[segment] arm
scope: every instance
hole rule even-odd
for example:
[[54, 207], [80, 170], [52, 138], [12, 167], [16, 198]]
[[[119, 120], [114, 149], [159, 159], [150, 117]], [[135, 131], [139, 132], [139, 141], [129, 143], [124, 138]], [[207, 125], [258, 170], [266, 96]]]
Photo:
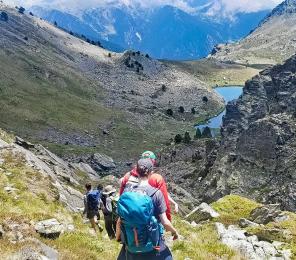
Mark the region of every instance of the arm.
[[178, 205], [173, 199], [170, 195], [171, 194], [168, 194], [168, 198], [170, 203], [174, 205], [175, 209], [175, 211], [174, 209], [175, 213], [178, 213], [179, 212], [179, 208]]
[[121, 220], [119, 217], [116, 223], [116, 241], [118, 241], [118, 243], [121, 239]]
[[162, 224], [166, 230], [167, 231], [171, 232], [174, 238], [175, 239], [173, 240], [178, 239], [178, 235], [177, 231], [173, 226], [171, 222], [169, 220], [166, 215], [166, 213], [163, 213], [159, 215], [160, 220]]
[[87, 203], [87, 197], [88, 196], [84, 195], [84, 209], [82, 214], [85, 215], [87, 211], [87, 206], [88, 208]]

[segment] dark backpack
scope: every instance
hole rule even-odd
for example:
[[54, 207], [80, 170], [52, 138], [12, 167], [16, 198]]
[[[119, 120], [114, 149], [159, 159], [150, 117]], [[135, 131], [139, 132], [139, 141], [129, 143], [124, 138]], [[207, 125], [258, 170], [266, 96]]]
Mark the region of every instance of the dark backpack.
[[154, 250], [159, 250], [159, 245], [161, 237], [163, 233], [163, 228], [154, 215], [154, 207], [153, 203], [152, 198], [158, 190], [156, 189], [151, 189], [151, 192], [147, 192], [147, 188], [143, 187], [133, 187], [128, 189], [123, 193], [119, 199], [118, 204], [118, 215], [120, 216], [122, 224], [121, 227], [121, 239], [124, 244], [129, 252], [134, 253], [143, 253], [150, 252]]
[[101, 196], [101, 191], [97, 190], [94, 190], [90, 191], [87, 195], [87, 200], [88, 210], [91, 211], [98, 211], [99, 207], [99, 204]]

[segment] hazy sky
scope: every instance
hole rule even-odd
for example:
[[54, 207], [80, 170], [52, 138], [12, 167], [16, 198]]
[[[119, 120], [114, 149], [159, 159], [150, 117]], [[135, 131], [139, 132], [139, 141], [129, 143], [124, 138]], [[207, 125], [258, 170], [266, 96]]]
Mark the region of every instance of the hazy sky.
[[4, 0], [4, 2], [9, 4], [16, 5], [24, 5], [25, 7], [29, 7], [33, 5], [48, 6], [55, 8], [66, 10], [78, 10], [95, 7], [102, 5], [114, 3], [119, 3], [127, 5], [127, 6], [140, 5], [144, 7], [148, 7], [159, 6], [168, 4], [182, 9], [189, 12], [194, 12], [195, 8], [212, 3], [212, 7], [209, 12], [209, 15], [216, 15], [220, 12], [226, 13], [247, 12], [252, 12], [262, 10], [270, 9], [274, 7], [278, 4], [284, 0]]

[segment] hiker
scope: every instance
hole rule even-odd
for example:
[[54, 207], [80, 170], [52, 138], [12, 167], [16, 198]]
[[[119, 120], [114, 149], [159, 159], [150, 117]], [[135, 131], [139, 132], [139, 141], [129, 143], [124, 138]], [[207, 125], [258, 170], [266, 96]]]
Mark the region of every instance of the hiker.
[[117, 209], [116, 190], [112, 185], [107, 185], [103, 190], [101, 200], [101, 208], [104, 215], [105, 225], [106, 230], [110, 239], [115, 239], [116, 224], [117, 218]]
[[[96, 226], [96, 221], [95, 217], [96, 217], [98, 222], [100, 220], [99, 207], [101, 195], [101, 186], [97, 186], [99, 187], [95, 190], [92, 190], [92, 185], [88, 182], [85, 186], [86, 190], [86, 194], [84, 196], [84, 209], [83, 214], [86, 214], [86, 216], [89, 220], [91, 224], [91, 226], [94, 230], [95, 232], [97, 231]], [[98, 224], [100, 232], [101, 230], [102, 232], [102, 227]]]
[[153, 165], [151, 159], [140, 159], [137, 164], [137, 171], [139, 180], [137, 184], [127, 183], [123, 193], [120, 197], [118, 203], [118, 213], [119, 217], [117, 222], [116, 231], [116, 240], [122, 242], [123, 246], [118, 256], [117, 260], [173, 260], [172, 255], [169, 249], [165, 244], [164, 237], [164, 230], [171, 232], [174, 240], [178, 238], [178, 233], [167, 217], [166, 212], [166, 204], [162, 192], [149, 184], [149, 177], [152, 173]]
[[[167, 209], [166, 212], [167, 216], [170, 221], [172, 220], [171, 213], [171, 208], [170, 203], [174, 205], [174, 209], [175, 213], [179, 212], [178, 204], [174, 201], [167, 191], [167, 187], [166, 183], [164, 179], [160, 174], [154, 172], [150, 175], [149, 180], [149, 184], [154, 187], [160, 189], [164, 196], [164, 197], [166, 204]], [[124, 190], [127, 183], [130, 182], [137, 183], [138, 181], [138, 176], [137, 167], [134, 167], [131, 171], [126, 174], [125, 175], [121, 180], [120, 195], [122, 194]], [[149, 151], [145, 151], [141, 156], [142, 159], [150, 159], [152, 162], [154, 167], [157, 163], [156, 156], [153, 152]]]

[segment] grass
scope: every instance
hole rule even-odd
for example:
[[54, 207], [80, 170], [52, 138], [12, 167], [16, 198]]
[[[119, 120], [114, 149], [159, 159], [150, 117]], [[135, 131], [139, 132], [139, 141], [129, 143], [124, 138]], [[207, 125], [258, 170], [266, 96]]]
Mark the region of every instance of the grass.
[[212, 60], [206, 59], [201, 60], [193, 61], [176, 62], [172, 62], [177, 66], [195, 75], [202, 81], [213, 87], [218, 86], [226, 86], [230, 85], [234, 86], [238, 85], [241, 86], [245, 84], [245, 82], [254, 76], [259, 73], [260, 69], [256, 68], [239, 65], [231, 64], [223, 64]]
[[220, 215], [220, 217], [216, 220], [218, 221], [228, 225], [233, 224], [238, 224], [239, 219], [242, 218], [248, 218], [252, 210], [258, 207], [260, 204], [246, 198], [236, 195], [228, 195], [211, 204], [211, 205]]
[[[94, 237], [90, 234], [88, 225], [83, 224], [82, 215], [70, 213], [57, 200], [55, 188], [51, 186], [49, 179], [43, 177], [37, 172], [26, 165], [23, 157], [19, 154], [13, 154], [10, 152], [5, 152], [0, 155], [4, 159], [4, 163], [0, 167], [0, 215], [1, 223], [8, 220], [18, 223], [29, 223], [32, 221], [38, 221], [49, 218], [55, 218], [61, 222], [73, 222], [75, 226], [75, 231], [71, 233], [65, 233], [55, 240], [48, 240], [41, 238], [34, 232], [30, 233], [30, 236], [40, 239], [45, 243], [58, 251], [60, 255], [60, 259], [116, 259], [121, 247], [120, 244], [108, 239], [105, 232]], [[174, 216], [174, 222], [180, 233], [185, 237], [183, 241], [174, 242], [172, 249], [175, 259], [183, 259], [186, 257], [193, 259], [210, 259], [225, 258], [229, 259], [236, 254], [224, 245], [219, 242], [217, 234], [213, 224], [208, 224], [200, 228], [194, 228], [183, 222], [180, 217]], [[4, 258], [8, 255], [28, 246], [28, 244], [15, 244], [9, 243], [5, 238], [0, 241], [0, 251]], [[18, 189], [14, 194], [8, 194], [2, 189], [8, 185]], [[38, 186], [38, 190], [33, 188]]]
[[[82, 154], [91, 154], [97, 152], [103, 152], [117, 160], [129, 160], [138, 156], [143, 150], [154, 149], [166, 143], [178, 133], [183, 134], [187, 131], [194, 131], [193, 126], [195, 122], [183, 122], [168, 118], [161, 120], [157, 117], [151, 117], [142, 123], [138, 122], [138, 118], [131, 113], [118, 110], [114, 108], [106, 107], [104, 103], [105, 93], [103, 89], [98, 83], [89, 80], [63, 61], [56, 57], [55, 50], [48, 46], [39, 56], [30, 55], [26, 52], [19, 51], [11, 53], [7, 50], [0, 50], [0, 63], [6, 66], [1, 66], [0, 77], [0, 92], [1, 96], [0, 103], [0, 123], [1, 127], [35, 143], [41, 143], [55, 153], [61, 156], [78, 156]], [[87, 140], [86, 144], [77, 143], [70, 145], [65, 145], [66, 141], [70, 139], [74, 140], [74, 136], [79, 136]], [[110, 135], [103, 135], [102, 129], [111, 124]], [[204, 115], [201, 120], [210, 115]]]
[[174, 216], [174, 224], [180, 234], [184, 237], [184, 241], [176, 241], [172, 248], [172, 252], [175, 259], [179, 260], [183, 260], [187, 258], [196, 260], [211, 259], [235, 259], [238, 255], [232, 250], [225, 245], [220, 242], [215, 227], [213, 223], [206, 224], [200, 227], [193, 227], [190, 225], [183, 222], [180, 217]]

